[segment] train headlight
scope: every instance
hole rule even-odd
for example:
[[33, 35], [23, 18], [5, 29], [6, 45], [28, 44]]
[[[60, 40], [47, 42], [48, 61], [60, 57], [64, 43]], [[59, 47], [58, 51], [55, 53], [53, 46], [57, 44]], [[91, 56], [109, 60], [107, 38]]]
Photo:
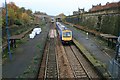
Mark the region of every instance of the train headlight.
[[118, 42], [120, 43], [120, 35], [118, 38]]

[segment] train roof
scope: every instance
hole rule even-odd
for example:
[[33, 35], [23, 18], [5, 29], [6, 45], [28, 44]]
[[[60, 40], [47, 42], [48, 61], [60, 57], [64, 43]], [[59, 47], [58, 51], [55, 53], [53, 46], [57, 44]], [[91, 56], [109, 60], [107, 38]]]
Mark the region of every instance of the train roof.
[[60, 23], [61, 22], [56, 22], [56, 23], [58, 26], [60, 30], [70, 30], [65, 26]]

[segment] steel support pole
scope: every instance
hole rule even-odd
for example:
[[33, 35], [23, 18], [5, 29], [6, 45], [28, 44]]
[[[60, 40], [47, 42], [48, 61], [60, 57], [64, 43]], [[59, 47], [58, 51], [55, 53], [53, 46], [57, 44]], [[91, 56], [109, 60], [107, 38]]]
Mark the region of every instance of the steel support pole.
[[6, 0], [5, 1], [6, 13], [6, 29], [7, 37], [8, 49], [9, 59], [12, 60], [12, 55], [10, 49], [10, 35], [8, 25], [8, 11], [7, 4]]

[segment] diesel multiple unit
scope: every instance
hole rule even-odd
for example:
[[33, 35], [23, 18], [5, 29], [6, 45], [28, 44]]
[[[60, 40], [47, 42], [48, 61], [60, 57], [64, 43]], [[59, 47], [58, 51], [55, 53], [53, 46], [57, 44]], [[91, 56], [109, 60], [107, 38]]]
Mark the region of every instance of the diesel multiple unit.
[[59, 22], [56, 22], [56, 27], [57, 27], [60, 39], [62, 42], [63, 43], [67, 43], [72, 42], [72, 31], [70, 30]]

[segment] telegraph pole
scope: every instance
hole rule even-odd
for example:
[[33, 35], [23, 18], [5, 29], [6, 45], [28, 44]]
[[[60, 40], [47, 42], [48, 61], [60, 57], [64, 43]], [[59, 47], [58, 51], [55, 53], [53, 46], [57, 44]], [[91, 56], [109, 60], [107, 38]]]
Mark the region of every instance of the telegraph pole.
[[7, 4], [6, 0], [5, 1], [6, 13], [6, 29], [7, 37], [8, 49], [9, 59], [12, 60], [12, 55], [10, 49], [10, 35], [8, 25], [8, 11]]

